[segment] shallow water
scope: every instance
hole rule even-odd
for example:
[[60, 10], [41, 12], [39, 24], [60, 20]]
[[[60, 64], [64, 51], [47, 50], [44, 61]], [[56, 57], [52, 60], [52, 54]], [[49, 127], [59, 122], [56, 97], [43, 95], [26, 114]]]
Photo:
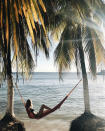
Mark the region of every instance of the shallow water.
[[[23, 82], [23, 80], [21, 76], [19, 76], [19, 81], [18, 86], [23, 97], [26, 101], [29, 97], [33, 102], [33, 106], [36, 112], [37, 111], [39, 110], [41, 104], [45, 104], [52, 108], [53, 107], [62, 100], [65, 96], [78, 82], [80, 80], [75, 73], [72, 73], [64, 74], [63, 79], [64, 80], [59, 82], [59, 78], [57, 73], [33, 73], [32, 75], [32, 79]], [[23, 105], [18, 94], [17, 90], [15, 88], [15, 96], [14, 100], [15, 106], [15, 114], [19, 119], [24, 121], [27, 129], [27, 131], [68, 131], [70, 126], [71, 121], [78, 116], [83, 113], [84, 109], [83, 96], [83, 94], [82, 81], [65, 102], [60, 109], [49, 115], [41, 120], [31, 120], [28, 118]], [[98, 75], [96, 80], [93, 81], [90, 75], [88, 75], [89, 84], [90, 100], [90, 104], [92, 113], [103, 118], [105, 118], [105, 84], [104, 77], [100, 75]], [[0, 87], [0, 114], [1, 118], [4, 115], [6, 107], [6, 94], [7, 89], [5, 83], [4, 83], [2, 87], [1, 89]]]

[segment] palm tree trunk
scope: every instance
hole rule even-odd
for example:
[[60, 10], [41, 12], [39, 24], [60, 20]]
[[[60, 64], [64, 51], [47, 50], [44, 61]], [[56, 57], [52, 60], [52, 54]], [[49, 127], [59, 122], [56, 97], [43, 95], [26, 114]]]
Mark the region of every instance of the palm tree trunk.
[[82, 72], [83, 82], [83, 88], [84, 100], [85, 112], [90, 113], [90, 106], [89, 95], [88, 82], [87, 76], [85, 63], [84, 54], [83, 50], [82, 43], [80, 43], [79, 48], [80, 59]]
[[7, 94], [7, 108], [6, 112], [9, 113], [14, 116], [14, 100], [13, 102], [14, 98], [14, 91], [13, 84], [12, 75], [11, 60], [11, 47], [10, 40], [11, 32], [10, 23], [11, 25], [10, 20], [10, 10], [9, 5], [10, 7], [10, 1], [7, 1], [7, 8], [8, 22], [8, 27], [7, 27], [9, 31], [8, 35], [8, 39], [7, 41], [6, 32], [6, 23], [2, 25], [4, 26], [3, 30], [4, 28], [4, 37], [5, 49], [5, 53], [6, 55], [4, 59], [5, 63], [6, 76], [7, 80], [8, 89]]
[[87, 74], [84, 74], [83, 77], [83, 88], [84, 100], [85, 108], [85, 112], [90, 113], [90, 106], [89, 93], [88, 85]]
[[14, 96], [14, 92], [12, 79], [13, 78], [9, 78], [8, 76], [7, 80], [8, 88], [7, 99], [8, 97], [7, 108], [7, 113], [9, 113], [14, 116], [14, 104], [13, 100]]
[[8, 47], [7, 60], [7, 64], [6, 68], [7, 66], [6, 72], [7, 70], [7, 79], [8, 91], [7, 96], [8, 100], [7, 105], [7, 113], [9, 113], [14, 116], [14, 100], [13, 102], [14, 98], [14, 93], [13, 82], [12, 77], [12, 73], [11, 69], [12, 71], [11, 66], [11, 56], [10, 47], [10, 43], [8, 43]]

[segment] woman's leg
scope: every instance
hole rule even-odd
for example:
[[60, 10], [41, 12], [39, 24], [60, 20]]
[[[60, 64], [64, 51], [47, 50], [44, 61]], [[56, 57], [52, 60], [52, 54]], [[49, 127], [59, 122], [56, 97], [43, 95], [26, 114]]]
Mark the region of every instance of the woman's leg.
[[39, 112], [39, 114], [42, 114], [44, 110], [45, 109], [50, 110], [52, 109], [47, 106], [43, 104], [40, 109]]

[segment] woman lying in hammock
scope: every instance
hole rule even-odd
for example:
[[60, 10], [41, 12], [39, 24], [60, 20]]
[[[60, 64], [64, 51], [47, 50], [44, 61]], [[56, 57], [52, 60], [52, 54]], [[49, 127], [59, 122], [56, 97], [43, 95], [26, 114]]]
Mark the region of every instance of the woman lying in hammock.
[[[61, 107], [61, 106], [68, 97], [68, 94], [64, 99], [59, 102], [61, 103], [59, 103], [52, 108], [47, 107], [49, 106], [43, 105], [42, 105], [38, 113], [35, 113], [33, 107], [32, 102], [29, 98], [27, 101], [25, 105], [26, 110], [29, 117], [30, 118], [35, 119], [39, 119], [46, 116], [51, 113], [55, 111]], [[44, 110], [45, 109], [47, 110]]]
[[[42, 116], [43, 118], [43, 116], [45, 113], [49, 113], [52, 109], [47, 106], [43, 104], [40, 108], [40, 109], [38, 113], [35, 113], [33, 107], [32, 102], [29, 98], [26, 102], [25, 106], [27, 113], [29, 117], [29, 118], [36, 119], [40, 119]], [[46, 109], [46, 110], [45, 111], [45, 109]]]
[[[61, 106], [64, 102], [70, 95], [74, 89], [75, 89], [82, 79], [76, 84], [76, 86], [62, 99], [64, 100], [62, 100], [56, 105], [52, 108], [52, 109], [46, 106], [47, 105], [42, 105], [38, 113], [35, 113], [32, 107], [32, 102], [29, 98], [25, 104], [25, 102], [21, 95], [19, 90], [17, 86], [16, 84], [16, 86], [18, 90], [19, 94], [21, 97], [21, 99], [26, 109], [27, 113], [29, 117], [30, 118], [35, 119], [39, 119], [46, 116], [47, 115], [55, 111], [61, 107]], [[47, 110], [44, 110], [45, 109]]]

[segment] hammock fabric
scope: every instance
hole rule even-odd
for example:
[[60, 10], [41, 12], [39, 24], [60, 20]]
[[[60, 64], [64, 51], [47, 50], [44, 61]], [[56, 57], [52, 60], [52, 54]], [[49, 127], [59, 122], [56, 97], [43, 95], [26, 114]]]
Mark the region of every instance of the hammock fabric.
[[[70, 95], [72, 92], [77, 86], [80, 82], [81, 82], [82, 78], [76, 85], [66, 96], [63, 100], [61, 100], [59, 104], [58, 104], [50, 110], [46, 110], [42, 113], [44, 114], [42, 114], [38, 117], [33, 118], [36, 119], [40, 119], [55, 111], [61, 107], [61, 106]], [[16, 85], [18, 92], [21, 98], [22, 102], [24, 105], [25, 107], [25, 102], [23, 98], [22, 99], [22, 95], [21, 95], [19, 90], [17, 86], [18, 85]], [[26, 109], [27, 113], [28, 115], [28, 111]], [[31, 118], [30, 116], [29, 118]]]
[[40, 117], [34, 119], [40, 119], [55, 111], [60, 108], [60, 107], [64, 102], [67, 98], [69, 96], [66, 96], [62, 101], [50, 110], [45, 110], [41, 116], [40, 114]]

